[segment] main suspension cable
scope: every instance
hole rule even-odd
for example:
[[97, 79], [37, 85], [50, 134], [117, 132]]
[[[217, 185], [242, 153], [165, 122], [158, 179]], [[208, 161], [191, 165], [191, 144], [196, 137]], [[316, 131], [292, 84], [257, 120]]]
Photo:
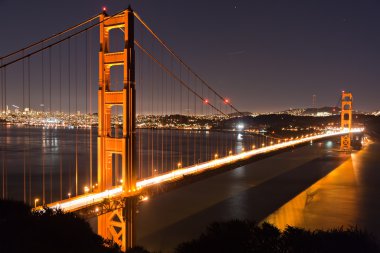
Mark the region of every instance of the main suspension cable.
[[[159, 65], [161, 69], [162, 69], [170, 75], [176, 80], [183, 86], [187, 88], [195, 95], [204, 102], [205, 102], [205, 98], [201, 96], [197, 93], [183, 81], [176, 75], [168, 69], [157, 59], [148, 51], [143, 47], [142, 47], [138, 41], [135, 41], [136, 46], [143, 52], [148, 56], [155, 62]], [[228, 116], [223, 112], [221, 111], [213, 105], [208, 101], [207, 104], [223, 115]]]
[[0, 68], [3, 68], [10, 65], [15, 63], [21, 60], [36, 54], [49, 48], [59, 44], [67, 40], [95, 27], [106, 21], [111, 18], [120, 14], [124, 12], [126, 10], [123, 10], [111, 16], [107, 16], [103, 21], [100, 21], [90, 26], [85, 28], [66, 37], [62, 39], [43, 47], [30, 53], [11, 61], [4, 64], [0, 66]]
[[0, 57], [0, 60], [2, 60], [19, 53], [34, 47], [44, 43], [48, 41], [58, 37], [66, 33], [76, 29], [81, 26], [93, 21], [94, 20], [100, 16], [100, 13], [78, 24], [68, 28], [47, 38], [41, 40], [37, 42], [35, 42], [21, 49], [15, 51], [4, 56]]
[[[134, 15], [140, 22], [156, 40], [173, 56], [183, 65], [195, 76], [209, 89], [223, 101], [226, 102], [226, 99], [223, 97], [214, 89], [202, 78], [188, 65], [158, 36], [142, 19], [135, 11]], [[229, 102], [227, 104], [236, 112], [243, 116], [243, 113], [241, 112], [234, 106]]]

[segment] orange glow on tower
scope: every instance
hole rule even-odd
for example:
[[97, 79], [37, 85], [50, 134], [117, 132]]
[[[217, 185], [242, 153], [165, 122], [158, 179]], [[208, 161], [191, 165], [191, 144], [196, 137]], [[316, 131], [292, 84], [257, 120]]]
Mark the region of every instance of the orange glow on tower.
[[[352, 126], [352, 99], [353, 101], [352, 93], [348, 92], [342, 91], [342, 95], [341, 102], [342, 100], [341, 111], [341, 126], [342, 130], [347, 129], [347, 130], [351, 130]], [[347, 135], [341, 136], [341, 143], [340, 147], [341, 151], [350, 151], [351, 149], [351, 136], [352, 135], [348, 134]]]
[[[135, 156], [135, 124], [136, 120], [135, 97], [135, 63], [134, 40], [134, 15], [131, 7], [117, 15], [108, 17], [104, 11], [100, 16], [100, 37], [99, 70], [98, 111], [99, 118], [98, 135], [98, 186], [97, 191], [102, 192], [111, 189], [116, 186], [113, 182], [113, 156], [120, 156], [122, 161], [121, 173], [122, 177], [121, 181], [124, 192], [130, 192], [136, 190]], [[113, 240], [120, 245], [123, 251], [134, 245], [134, 222], [135, 208], [131, 200], [126, 200], [125, 208], [118, 209], [98, 217], [98, 232], [102, 237]], [[111, 130], [111, 109], [116, 105], [122, 108], [123, 122], [122, 137], [116, 137]], [[110, 30], [115, 29], [124, 29], [124, 50], [119, 52], [110, 52], [109, 48], [110, 36]], [[115, 66], [123, 66], [123, 90], [111, 90], [111, 68]]]

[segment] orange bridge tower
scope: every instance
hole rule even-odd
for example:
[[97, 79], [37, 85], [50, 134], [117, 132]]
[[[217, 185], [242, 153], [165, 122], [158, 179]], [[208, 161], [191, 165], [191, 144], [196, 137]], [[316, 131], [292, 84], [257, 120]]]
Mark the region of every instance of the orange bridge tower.
[[[342, 93], [341, 102], [342, 102], [341, 109], [341, 126], [342, 130], [345, 129], [350, 131], [352, 126], [352, 102], [353, 100], [352, 93], [343, 91]], [[341, 143], [340, 147], [341, 151], [350, 151], [351, 149], [351, 134], [346, 134], [348, 135], [341, 136]]]
[[[130, 6], [125, 11], [113, 16], [108, 16], [104, 11], [100, 16], [100, 41], [99, 64], [98, 119], [99, 124], [98, 129], [98, 147], [97, 151], [98, 159], [98, 191], [102, 192], [111, 189], [116, 186], [115, 177], [116, 171], [114, 161], [116, 157], [121, 160], [121, 179], [123, 190], [126, 192], [136, 191], [135, 154], [135, 125], [136, 119], [135, 96], [135, 63], [134, 40], [134, 14]], [[125, 199], [123, 207], [102, 215], [98, 217], [98, 234], [105, 238], [113, 240], [120, 245], [123, 251], [134, 245], [134, 221], [136, 213], [134, 199]], [[124, 31], [124, 50], [119, 52], [110, 52], [110, 31], [114, 29], [120, 29]], [[122, 107], [123, 124], [121, 137], [117, 137], [116, 130], [112, 131], [111, 125], [112, 107], [117, 106]], [[120, 90], [111, 89], [111, 68], [115, 66], [123, 66], [123, 88]]]

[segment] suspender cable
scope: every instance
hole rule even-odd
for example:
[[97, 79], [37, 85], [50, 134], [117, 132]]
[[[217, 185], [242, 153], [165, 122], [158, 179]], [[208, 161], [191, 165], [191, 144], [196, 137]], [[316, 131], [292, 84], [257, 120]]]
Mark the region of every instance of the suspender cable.
[[[163, 124], [162, 120], [164, 119], [164, 80], [163, 73], [161, 70], [161, 120], [162, 124], [160, 134], [161, 132], [161, 161], [160, 172], [163, 172], [164, 166], [164, 139]], [[163, 53], [161, 48], [161, 62], [163, 62]]]
[[[3, 188], [4, 186], [3, 195], [4, 195], [3, 198], [7, 198], [7, 144], [9, 144], [5, 141], [4, 156], [3, 163], [3, 177], [4, 175], [3, 182]], [[6, 113], [6, 115], [8, 114], [7, 101], [7, 70], [5, 67], [3, 76], [4, 80], [3, 84], [4, 88], [4, 101]], [[6, 128], [5, 131], [5, 140], [8, 138], [8, 128]]]
[[[52, 55], [51, 48], [49, 48], [49, 112], [50, 118], [52, 115], [52, 105], [51, 101], [52, 91], [51, 87], [52, 85]], [[51, 162], [49, 166], [50, 174], [50, 203], [54, 202], [53, 201], [53, 179], [52, 168], [52, 164]]]
[[[71, 41], [69, 38], [68, 43], [68, 92], [69, 96], [68, 101], [68, 113], [69, 111], [68, 120], [68, 124], [70, 128], [71, 126]], [[69, 194], [68, 192], [69, 197], [71, 196], [72, 186], [71, 178], [72, 172], [72, 163], [70, 163], [69, 170]]]
[[92, 111], [92, 55], [91, 30], [89, 30], [89, 34], [90, 38], [89, 43], [89, 52], [90, 50], [89, 59], [89, 109], [90, 117], [89, 115], [90, 124], [89, 128], [90, 134], [90, 189], [93, 189], [93, 161], [92, 136], [93, 138], [92, 131], [92, 116], [93, 118]]
[[[5, 97], [5, 93], [4, 91], [5, 87], [4, 80], [4, 74], [5, 70], [3, 69], [1, 69], [1, 91], [2, 105], [1, 103], [2, 109], [2, 113], [4, 113], [4, 118], [6, 123], [7, 112], [6, 109], [6, 106], [4, 106]], [[2, 160], [1, 164], [2, 168], [2, 199], [5, 199], [5, 149], [6, 148], [2, 149]], [[4, 140], [5, 146], [6, 144], [6, 140], [5, 142]], [[3, 137], [4, 139], [5, 140], [5, 137]]]
[[[88, 109], [88, 31], [86, 31], [85, 36], [85, 115], [86, 129], [88, 132], [86, 135], [86, 144], [90, 144], [88, 142], [88, 138], [92, 139], [91, 138], [91, 130], [90, 132], [87, 128], [89, 124]], [[91, 187], [88, 189], [92, 190], [92, 187], [91, 178], [90, 181], [88, 185]], [[90, 154], [91, 152], [91, 146], [90, 148]], [[90, 170], [90, 175], [91, 173], [91, 168]]]
[[75, 191], [77, 197], [78, 195], [78, 114], [77, 116], [78, 110], [78, 85], [77, 66], [78, 57], [77, 50], [77, 44], [78, 40], [77, 40], [75, 41], [74, 42], [74, 55], [75, 59], [74, 64], [74, 68], [75, 88], [75, 110], [74, 115], [76, 115], [75, 118]]
[[[59, 48], [59, 111], [61, 115], [62, 113], [62, 59], [62, 47], [60, 43]], [[62, 183], [63, 171], [63, 164], [62, 151], [61, 149], [60, 156], [59, 172], [60, 190], [60, 200], [64, 199], [63, 198], [63, 187]], [[60, 133], [60, 137], [61, 145], [60, 145], [63, 149], [63, 136], [62, 132], [64, 131], [59, 131]]]
[[[31, 154], [30, 156], [31, 144], [31, 140], [30, 142], [31, 136], [30, 128], [31, 122], [31, 84], [30, 65], [30, 57], [27, 58], [28, 66], [28, 109], [29, 107], [28, 116], [28, 159], [30, 162]], [[29, 203], [31, 206], [32, 202], [32, 180], [31, 169], [31, 165], [29, 162], [28, 169], [28, 176], [29, 182], [28, 187], [29, 185]]]
[[[25, 204], [27, 202], [26, 197], [26, 143], [24, 140], [23, 144], [24, 148], [23, 149], [23, 198]], [[22, 104], [22, 110], [25, 111], [25, 60], [23, 60], [22, 63], [22, 73], [23, 71], [22, 78], [22, 87], [23, 85], [22, 92], [23, 101]]]
[[[151, 65], [151, 106], [150, 113], [153, 117], [154, 92], [154, 65], [152, 60]], [[154, 133], [153, 126], [151, 126], [151, 136], [150, 134], [151, 140], [151, 175], [154, 175]], [[152, 52], [153, 50], [153, 41], [152, 43]]]
[[[176, 75], [167, 68], [158, 60], [148, 51], [144, 48], [136, 41], [135, 42], [136, 46], [143, 52], [147, 55], [155, 62], [159, 65], [161, 69], [162, 69], [170, 75], [183, 86], [188, 88], [191, 92], [204, 102], [205, 102], [205, 98], [200, 95], [197, 93], [190, 87], [184, 82]], [[223, 115], [228, 116], [223, 112], [221, 111], [208, 101], [207, 104]]]
[[[44, 143], [46, 140], [45, 130], [43, 128], [42, 132], [43, 134], [42, 143], [42, 182], [42, 202], [44, 206], [46, 198], [45, 193], [45, 158], [44, 154], [45, 150], [44, 149], [45, 145]], [[42, 72], [42, 83], [41, 81], [42, 89], [42, 101], [41, 106], [44, 114], [45, 110], [44, 91], [44, 52], [43, 50], [41, 56]], [[43, 43], [42, 46], [43, 48]]]

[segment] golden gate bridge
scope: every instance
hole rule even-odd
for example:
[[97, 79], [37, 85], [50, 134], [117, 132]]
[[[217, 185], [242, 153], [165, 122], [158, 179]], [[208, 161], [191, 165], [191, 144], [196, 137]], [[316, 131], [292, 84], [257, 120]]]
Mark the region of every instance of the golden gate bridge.
[[[106, 10], [72, 27], [34, 43], [0, 58], [1, 80], [1, 117], [25, 127], [25, 140], [17, 158], [10, 141], [17, 128], [8, 125], [4, 128], [1, 154], [2, 198], [18, 198], [40, 210], [45, 206], [62, 209], [67, 212], [79, 212], [82, 216], [98, 216], [98, 233], [104, 237], [112, 239], [124, 250], [134, 245], [135, 238], [134, 225], [137, 202], [146, 200], [160, 186], [181, 180], [188, 176], [224, 167], [256, 156], [323, 139], [342, 135], [341, 148], [345, 152], [351, 149], [350, 134], [363, 131], [352, 127], [352, 93], [342, 92], [341, 127], [298, 136], [285, 138], [234, 131], [217, 130], [212, 142], [207, 136], [196, 138], [193, 132], [201, 132], [206, 136], [218, 120], [228, 118], [232, 113], [241, 114], [228, 97], [222, 95], [185, 63], [146, 23], [140, 16], [130, 8], [109, 16]], [[23, 169], [13, 181], [10, 168], [13, 162]], [[247, 134], [240, 148], [232, 139], [239, 133]], [[36, 151], [32, 136], [41, 134], [42, 148]], [[55, 133], [46, 128], [40, 132], [36, 128], [52, 126], [69, 129]], [[11, 116], [8, 107], [10, 102], [20, 111], [15, 115]], [[22, 197], [12, 194], [12, 188], [22, 189]], [[58, 145], [61, 149], [58, 157], [50, 157]], [[36, 153], [40, 155], [37, 163], [32, 162]], [[56, 138], [60, 139], [61, 143], [51, 143]], [[94, 81], [98, 81], [98, 89], [94, 89]], [[100, 47], [92, 42], [100, 40]]]

